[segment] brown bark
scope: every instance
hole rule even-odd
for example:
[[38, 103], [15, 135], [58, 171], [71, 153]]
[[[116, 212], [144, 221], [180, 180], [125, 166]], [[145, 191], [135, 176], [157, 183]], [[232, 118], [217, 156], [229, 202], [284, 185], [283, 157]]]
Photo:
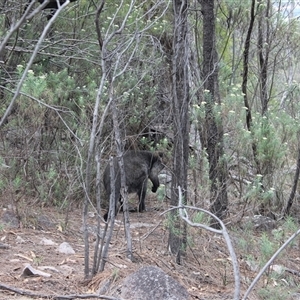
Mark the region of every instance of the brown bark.
[[205, 103], [205, 146], [208, 152], [209, 168], [209, 176], [211, 183], [211, 194], [210, 198], [211, 202], [211, 212], [213, 213], [221, 219], [225, 217], [228, 203], [227, 192], [227, 166], [225, 161], [223, 158], [224, 151], [223, 138], [223, 129], [222, 120], [214, 112], [214, 106], [220, 104], [219, 88], [218, 83], [218, 60], [215, 41], [215, 20], [214, 1], [208, 0], [202, 0], [203, 26], [203, 72]]
[[[258, 25], [258, 42], [259, 58], [260, 76], [259, 81], [260, 79], [260, 94], [262, 110], [262, 116], [266, 115], [268, 107], [269, 98], [268, 95], [267, 86], [268, 74], [267, 70], [269, 57], [269, 34], [270, 36], [269, 29], [269, 24], [268, 20], [269, 16], [270, 1], [268, 0], [266, 9], [264, 14], [262, 13], [259, 18]], [[264, 45], [266, 44], [267, 49], [264, 52]], [[266, 30], [265, 37], [264, 41], [264, 32], [263, 34], [264, 29]], [[265, 17], [266, 23], [263, 22]]]
[[[172, 182], [171, 205], [177, 205], [179, 197], [178, 190], [179, 185], [182, 191], [182, 196], [185, 202], [187, 198], [187, 178], [188, 156], [189, 134], [189, 122], [188, 109], [189, 101], [188, 66], [187, 24], [188, 0], [173, 0], [174, 14], [174, 30], [173, 47], [172, 68], [173, 104], [172, 102], [173, 112], [174, 146], [173, 151], [173, 171]], [[186, 224], [181, 222], [177, 215], [177, 211], [172, 211], [171, 215], [172, 223], [170, 227], [169, 242], [169, 249], [176, 257], [176, 263], [181, 264], [181, 255], [185, 252], [186, 238]]]
[[284, 212], [284, 216], [286, 216], [290, 214], [290, 210], [292, 206], [293, 202], [296, 192], [298, 184], [300, 172], [300, 144], [298, 147], [298, 156], [297, 160], [296, 171], [294, 177], [293, 185], [292, 188], [288, 201], [287, 205]]

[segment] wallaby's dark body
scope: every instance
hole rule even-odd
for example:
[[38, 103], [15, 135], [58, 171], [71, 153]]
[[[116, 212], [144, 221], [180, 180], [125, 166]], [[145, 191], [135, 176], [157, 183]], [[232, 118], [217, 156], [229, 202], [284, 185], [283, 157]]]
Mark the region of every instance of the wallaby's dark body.
[[[136, 193], [139, 197], [139, 203], [138, 210], [141, 212], [145, 210], [145, 199], [147, 188], [147, 182], [149, 178], [153, 184], [152, 192], [156, 192], [159, 186], [158, 174], [164, 167], [160, 156], [149, 151], [128, 151], [124, 154], [123, 158], [125, 175], [125, 179], [128, 193]], [[122, 201], [120, 192], [121, 186], [121, 178], [119, 165], [117, 157], [113, 158], [113, 162], [115, 177], [114, 183], [115, 189], [115, 200], [116, 206], [115, 211], [117, 215], [118, 201]], [[108, 204], [110, 197], [111, 191], [110, 164], [108, 164], [104, 172], [103, 178], [104, 186], [108, 200]], [[104, 219], [107, 220], [108, 214], [107, 212], [104, 216]]]

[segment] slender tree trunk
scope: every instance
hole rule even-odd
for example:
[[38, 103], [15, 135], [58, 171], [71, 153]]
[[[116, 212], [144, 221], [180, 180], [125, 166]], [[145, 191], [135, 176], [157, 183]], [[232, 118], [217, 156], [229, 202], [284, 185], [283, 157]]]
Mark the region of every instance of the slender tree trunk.
[[294, 180], [292, 188], [288, 201], [287, 205], [284, 212], [284, 216], [286, 216], [290, 214], [290, 210], [292, 206], [293, 202], [296, 192], [299, 179], [300, 171], [300, 143], [298, 146], [298, 156], [297, 160], [296, 171], [294, 176]]
[[[188, 52], [187, 29], [187, 18], [188, 0], [173, 0], [174, 16], [174, 29], [173, 52], [172, 66], [173, 74], [172, 78], [173, 94], [173, 122], [174, 138], [173, 161], [172, 191], [171, 198], [171, 205], [177, 205], [179, 197], [178, 190], [179, 185], [182, 191], [182, 195], [185, 204], [187, 197], [187, 176], [189, 141], [189, 118], [188, 114], [189, 98], [188, 69]], [[177, 211], [173, 211], [171, 216], [172, 222], [169, 235], [169, 249], [176, 257], [176, 263], [181, 264], [181, 255], [185, 252], [186, 244], [186, 224], [180, 221]]]
[[[243, 56], [243, 73], [242, 78], [243, 76], [242, 85], [242, 90], [244, 97], [244, 104], [246, 108], [246, 123], [248, 131], [252, 132], [252, 117], [251, 108], [248, 99], [247, 87], [248, 79], [248, 73], [249, 65], [248, 67], [249, 59], [250, 43], [254, 25], [255, 15], [255, 6], [256, 0], [252, 0], [252, 2], [250, 12], [250, 21], [248, 29], [244, 47]], [[254, 159], [256, 163], [257, 171], [260, 175], [260, 165], [257, 156], [257, 147], [256, 143], [252, 140], [252, 148]]]
[[[269, 49], [264, 50], [266, 46], [264, 45], [269, 45], [269, 22], [268, 20], [269, 16], [270, 0], [267, 1], [267, 6], [265, 10], [265, 14], [261, 13], [259, 17], [258, 24], [258, 47], [259, 57], [260, 79], [259, 77], [260, 85], [260, 95], [262, 110], [262, 116], [266, 115], [268, 107], [268, 100], [269, 102], [267, 87], [268, 73], [268, 69]], [[264, 30], [266, 30], [265, 37], [265, 41], [264, 38]], [[265, 23], [264, 21], [265, 18]]]
[[[268, 104], [269, 100], [268, 91], [268, 66], [270, 47], [271, 46], [270, 39], [269, 13], [270, 7], [270, 0], [264, 1], [259, 0], [258, 3], [257, 10], [259, 11], [258, 22], [258, 48], [259, 74], [259, 86], [261, 105], [261, 114], [264, 118], [262, 119], [261, 130], [262, 134], [268, 138], [270, 138], [270, 128], [268, 116]], [[260, 191], [262, 192], [272, 186], [272, 176], [267, 176], [272, 174], [272, 163], [268, 157], [268, 154], [263, 153], [262, 157], [266, 157], [265, 159], [261, 159], [260, 162], [257, 162], [260, 167], [260, 173], [262, 176], [260, 179], [261, 183], [261, 187]], [[271, 208], [270, 198], [267, 201], [262, 198], [261, 197], [259, 210], [261, 214], [265, 215], [269, 213]], [[268, 150], [264, 148], [260, 151], [267, 152]]]
[[224, 151], [223, 138], [223, 129], [222, 120], [214, 112], [214, 105], [220, 105], [220, 100], [218, 84], [218, 62], [215, 41], [215, 21], [214, 0], [202, 0], [203, 26], [203, 68], [204, 92], [206, 105], [205, 126], [205, 145], [208, 153], [209, 167], [209, 176], [211, 183], [210, 192], [211, 190], [211, 211], [221, 219], [225, 217], [228, 203], [227, 192], [227, 187], [226, 183], [227, 179], [227, 166], [225, 161], [223, 158]]
[[[117, 109], [117, 105], [115, 97], [113, 88], [114, 82], [111, 82], [111, 87], [110, 92], [112, 116], [113, 120], [113, 125], [115, 138], [115, 142], [117, 151], [117, 155], [120, 173], [121, 183], [121, 197], [123, 201], [123, 207], [124, 225], [125, 233], [127, 244], [127, 257], [133, 262], [132, 243], [130, 228], [129, 218], [128, 197], [125, 175], [124, 163], [123, 159], [124, 151], [123, 141], [125, 139], [121, 137], [120, 123]], [[120, 199], [115, 199], [116, 202]]]

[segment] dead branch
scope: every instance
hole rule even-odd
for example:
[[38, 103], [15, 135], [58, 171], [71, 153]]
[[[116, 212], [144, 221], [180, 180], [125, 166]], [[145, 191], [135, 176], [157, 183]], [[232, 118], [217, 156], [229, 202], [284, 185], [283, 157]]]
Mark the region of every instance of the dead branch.
[[296, 276], [300, 277], [300, 272], [299, 271], [287, 268], [284, 269], [285, 271], [286, 272]]
[[110, 296], [101, 295], [93, 294], [82, 294], [62, 295], [55, 295], [55, 296], [39, 294], [24, 290], [13, 287], [0, 283], [0, 289], [10, 291], [20, 295], [27, 296], [33, 298], [51, 299], [54, 300], [64, 300], [81, 299], [85, 299], [94, 298], [110, 300], [122, 300], [122, 298], [117, 298]]
[[[96, 272], [100, 271], [100, 272], [104, 271], [105, 263], [107, 262], [109, 246], [113, 233], [114, 226], [115, 222], [116, 211], [116, 201], [120, 200], [115, 198], [116, 193], [115, 192], [115, 188], [116, 188], [114, 183], [115, 179], [115, 172], [113, 164], [113, 157], [110, 157], [109, 163], [110, 165], [110, 172], [111, 180], [110, 184], [111, 188], [111, 192], [109, 200], [109, 209], [107, 222], [105, 226], [101, 243], [101, 248], [97, 264], [97, 267]], [[100, 263], [100, 267], [99, 269], [99, 265]]]
[[257, 275], [250, 285], [245, 294], [243, 298], [243, 300], [245, 300], [249, 297], [248, 296], [252, 290], [255, 285], [259, 280], [263, 274], [272, 263], [277, 257], [290, 243], [292, 241], [300, 234], [300, 229], [296, 232], [287, 240], [285, 242], [275, 253], [270, 259], [264, 266]]
[[[50, 28], [58, 16], [64, 8], [68, 5], [70, 1], [68, 0], [61, 6], [60, 6], [53, 16], [49, 21], [45, 27], [37, 43], [28, 63], [27, 64], [22, 76], [17, 86], [16, 90], [12, 99], [10, 103], [0, 121], [0, 127], [4, 124], [7, 118], [10, 114], [13, 108], [15, 102], [20, 93], [22, 87], [28, 72], [32, 65], [41, 45], [47, 34]], [[34, 3], [34, 1], [31, 2]]]
[[[227, 230], [224, 224], [217, 216], [210, 212], [206, 210], [200, 208], [184, 205], [182, 203], [182, 195], [181, 188], [182, 187], [178, 186], [179, 197], [178, 204], [178, 208], [180, 217], [191, 226], [203, 228], [210, 231], [218, 234], [222, 234], [225, 240], [232, 262], [234, 273], [235, 283], [234, 300], [238, 300], [240, 293], [240, 275], [238, 261]], [[218, 222], [221, 228], [222, 229], [216, 229], [206, 225], [192, 222], [189, 218], [186, 209], [192, 209], [201, 211], [208, 214]]]

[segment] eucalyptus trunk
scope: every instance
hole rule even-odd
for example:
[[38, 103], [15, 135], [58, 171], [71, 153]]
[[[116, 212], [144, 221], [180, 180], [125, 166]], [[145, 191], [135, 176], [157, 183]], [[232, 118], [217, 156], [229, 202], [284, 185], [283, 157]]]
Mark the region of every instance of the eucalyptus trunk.
[[205, 146], [208, 152], [209, 168], [209, 177], [211, 184], [210, 190], [211, 194], [210, 198], [211, 204], [211, 212], [213, 213], [221, 219], [225, 218], [228, 203], [227, 192], [227, 165], [224, 156], [223, 129], [222, 120], [220, 116], [215, 114], [215, 105], [219, 105], [221, 104], [219, 92], [218, 79], [218, 60], [216, 48], [215, 25], [215, 15], [214, 0], [202, 0], [203, 28], [203, 72], [205, 104]]
[[[173, 0], [174, 16], [174, 35], [173, 39], [172, 78], [173, 104], [172, 102], [173, 116], [174, 144], [173, 153], [173, 171], [172, 182], [171, 205], [177, 206], [179, 197], [178, 187], [181, 187], [183, 202], [186, 203], [187, 197], [187, 175], [188, 161], [189, 139], [189, 116], [188, 112], [189, 102], [188, 63], [188, 47], [187, 30], [188, 26], [187, 22], [188, 4], [188, 0]], [[182, 255], [185, 251], [186, 245], [186, 226], [185, 222], [181, 221], [177, 211], [172, 211], [171, 216], [169, 239], [169, 248], [172, 254], [176, 255], [176, 262], [180, 265]]]

